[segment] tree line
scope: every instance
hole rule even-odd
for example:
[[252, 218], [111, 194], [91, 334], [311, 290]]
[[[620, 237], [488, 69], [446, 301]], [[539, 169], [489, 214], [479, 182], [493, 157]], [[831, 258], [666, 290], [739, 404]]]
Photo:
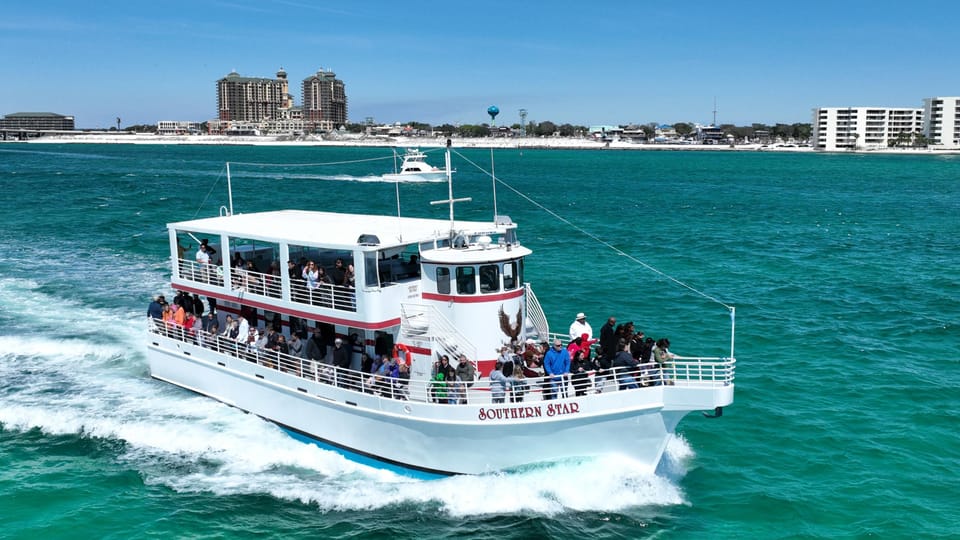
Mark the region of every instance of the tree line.
[[[754, 123], [748, 126], [737, 126], [733, 124], [722, 124], [718, 126], [724, 134], [731, 135], [738, 140], [755, 139], [763, 137], [802, 140], [808, 140], [812, 134], [812, 127], [811, 123], [777, 124], [770, 125], [759, 123]], [[420, 133], [438, 133], [444, 136], [479, 137], [488, 137], [504, 127], [493, 127], [487, 123], [477, 124], [463, 124], [456, 126], [448, 123], [437, 126], [421, 122], [412, 121], [403, 124]], [[540, 122], [529, 122], [525, 127], [526, 135], [540, 137], [557, 135], [563, 137], [585, 136], [589, 134], [589, 127], [566, 123], [558, 125], [550, 120]], [[655, 137], [659, 123], [652, 122], [644, 124], [636, 124], [620, 125], [621, 128], [643, 132], [650, 141]], [[695, 131], [695, 124], [687, 122], [676, 122], [671, 126], [680, 137], [692, 135]], [[344, 126], [346, 131], [354, 133], [363, 133], [369, 125], [360, 123], [351, 123]], [[525, 126], [515, 122], [508, 127], [512, 132], [521, 132]]]

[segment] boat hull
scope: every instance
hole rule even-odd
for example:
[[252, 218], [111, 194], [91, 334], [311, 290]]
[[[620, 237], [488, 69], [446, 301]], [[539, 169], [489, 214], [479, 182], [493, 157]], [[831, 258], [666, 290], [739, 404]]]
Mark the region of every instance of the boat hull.
[[187, 343], [152, 335], [148, 347], [151, 376], [261, 416], [305, 437], [406, 469], [439, 474], [475, 474], [512, 469], [530, 464], [599, 456], [617, 453], [630, 456], [642, 468], [654, 470], [677, 423], [690, 410], [664, 409], [663, 387], [559, 400], [493, 404], [486, 392], [470, 392], [468, 405], [447, 405], [390, 399], [324, 384]]
[[385, 174], [381, 176], [385, 181], [395, 182], [445, 182], [447, 179], [447, 175], [445, 171], [438, 171], [434, 172], [425, 172], [407, 173]]

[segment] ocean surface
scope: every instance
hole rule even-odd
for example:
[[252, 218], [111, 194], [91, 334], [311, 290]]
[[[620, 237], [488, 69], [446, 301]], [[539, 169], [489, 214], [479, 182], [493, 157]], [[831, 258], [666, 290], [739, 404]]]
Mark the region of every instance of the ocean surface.
[[[144, 314], [151, 295], [170, 292], [166, 222], [214, 215], [227, 203], [224, 163], [231, 161], [235, 211], [294, 208], [395, 214], [395, 186], [376, 179], [393, 168], [391, 159], [348, 163], [392, 155], [384, 148], [0, 144], [0, 538], [957, 538], [960, 530], [960, 156], [825, 155], [760, 153], [496, 150], [496, 176], [541, 206], [498, 184], [496, 210], [520, 224], [520, 240], [534, 250], [525, 272], [555, 329], [565, 329], [577, 311], [585, 311], [597, 331], [608, 314], [630, 321], [653, 337], [669, 336], [675, 353], [691, 355], [729, 355], [730, 316], [720, 302], [736, 306], [736, 403], [715, 420], [693, 412], [683, 420], [656, 474], [638, 472], [628, 457], [546, 464], [504, 474], [419, 481], [350, 462], [333, 452], [298, 442], [255, 417], [149, 378], [145, 354]], [[490, 150], [469, 149], [454, 154], [455, 196], [474, 198], [457, 206], [458, 218], [481, 219], [493, 216], [492, 180], [472, 164], [490, 168]], [[444, 217], [447, 210], [427, 203], [447, 196], [445, 183], [398, 186], [404, 215]], [[306, 167], [262, 167], [251, 164], [331, 164]], [[440, 166], [443, 154], [431, 153], [428, 160]]]

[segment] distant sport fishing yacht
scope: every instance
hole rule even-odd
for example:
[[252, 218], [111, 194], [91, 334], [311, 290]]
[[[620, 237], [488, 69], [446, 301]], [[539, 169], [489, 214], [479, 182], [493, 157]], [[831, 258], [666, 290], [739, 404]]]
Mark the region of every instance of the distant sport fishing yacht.
[[[523, 271], [533, 252], [520, 241], [517, 223], [499, 214], [491, 222], [454, 220], [454, 200], [447, 143], [448, 200], [433, 202], [450, 205], [450, 220], [289, 210], [235, 215], [231, 204], [217, 216], [168, 224], [173, 289], [207, 297], [216, 305], [219, 330], [216, 334], [160, 320], [149, 321], [148, 358], [152, 377], [210, 397], [273, 422], [296, 438], [336, 448], [350, 457], [405, 470], [442, 475], [488, 473], [539, 463], [617, 454], [627, 455], [653, 471], [679, 421], [691, 411], [708, 410], [717, 417], [734, 399], [733, 323], [729, 357], [678, 357], [652, 371], [609, 369], [602, 378], [591, 373], [586, 391], [576, 392], [569, 377], [512, 377], [504, 383], [499, 371], [491, 378], [499, 352], [504, 345], [551, 342], [555, 337]], [[234, 335], [225, 327], [227, 315], [278, 328], [285, 339], [302, 332], [319, 336], [326, 358], [318, 360], [254, 346], [246, 336]], [[274, 261], [288, 261], [293, 268], [299, 260], [313, 261], [344, 282], [298, 278], [298, 272], [263, 271]], [[454, 368], [461, 362], [472, 362], [475, 380], [443, 380], [434, 374], [443, 355]], [[200, 236], [223, 255], [223, 260], [195, 261], [179, 247]], [[361, 371], [363, 355], [390, 357], [389, 369], [374, 373]], [[261, 262], [258, 269], [235, 267], [228, 263], [235, 257]], [[628, 376], [645, 384], [623, 385]]]
[[449, 174], [456, 171], [451, 170], [448, 164], [447, 168], [443, 169], [429, 165], [426, 161], [426, 154], [415, 148], [408, 149], [403, 156], [402, 164], [397, 172], [390, 174], [383, 174], [383, 179], [394, 182], [438, 182], [446, 180]]

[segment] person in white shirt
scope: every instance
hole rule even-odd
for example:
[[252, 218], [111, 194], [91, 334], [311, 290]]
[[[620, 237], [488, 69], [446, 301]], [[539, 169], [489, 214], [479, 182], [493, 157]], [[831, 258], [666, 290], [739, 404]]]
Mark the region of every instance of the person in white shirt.
[[197, 252], [196, 257], [196, 262], [202, 264], [210, 264], [210, 256], [207, 250], [207, 245], [201, 244]]
[[575, 321], [570, 325], [569, 332], [570, 339], [571, 341], [586, 334], [588, 339], [592, 339], [592, 329], [590, 325], [586, 320], [586, 316], [582, 311], [576, 315]]

